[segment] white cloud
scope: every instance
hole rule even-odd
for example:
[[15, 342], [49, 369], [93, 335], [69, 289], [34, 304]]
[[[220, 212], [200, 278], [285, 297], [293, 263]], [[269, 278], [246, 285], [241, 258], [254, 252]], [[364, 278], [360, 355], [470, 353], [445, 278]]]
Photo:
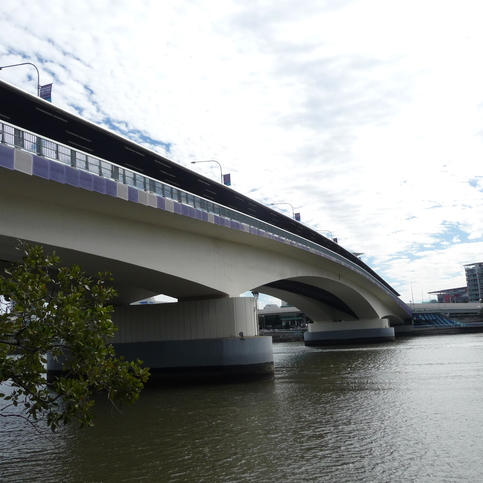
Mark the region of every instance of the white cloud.
[[[232, 0], [157, 2], [153, 0], [94, 1], [84, 0], [37, 2], [30, 0], [3, 0], [0, 24], [0, 61], [2, 65], [30, 61], [40, 67], [42, 83], [54, 82], [54, 103], [98, 123], [114, 125], [139, 142], [144, 135], [153, 140], [148, 144], [163, 153], [162, 143], [170, 144], [170, 159], [217, 179], [219, 168], [207, 164], [189, 165], [192, 159], [217, 159], [232, 176], [233, 188], [264, 203], [289, 202], [301, 213], [303, 222], [317, 230], [329, 230], [346, 247], [366, 254], [362, 256], [409, 301], [412, 295], [465, 284], [462, 264], [480, 260], [483, 240], [483, 90], [483, 67], [479, 61], [483, 35], [479, 21], [483, 8], [478, 0], [455, 2], [400, 0], [306, 1], [302, 4], [291, 0], [250, 2]], [[34, 69], [25, 67], [0, 71], [1, 78], [35, 93]]]

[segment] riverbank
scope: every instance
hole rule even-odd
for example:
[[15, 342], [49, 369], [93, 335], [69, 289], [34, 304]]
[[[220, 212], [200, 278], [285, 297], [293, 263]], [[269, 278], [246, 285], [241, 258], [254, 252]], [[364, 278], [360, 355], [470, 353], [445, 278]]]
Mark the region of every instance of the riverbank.
[[303, 335], [306, 330], [302, 331], [293, 331], [287, 330], [289, 331], [260, 331], [260, 336], [271, 336], [273, 343], [286, 342], [304, 342], [304, 335]]
[[466, 334], [479, 333], [483, 332], [483, 325], [478, 324], [477, 326], [476, 324], [472, 326], [456, 327], [420, 327], [422, 328], [415, 327], [412, 331], [401, 333], [396, 333], [396, 337], [428, 336], [435, 335], [443, 335]]
[[[471, 326], [459, 327], [416, 327], [412, 330], [404, 332], [396, 332], [396, 338], [441, 335], [467, 334], [478, 333], [483, 333], [483, 324], [476, 324]], [[273, 343], [290, 342], [303, 342], [305, 330], [293, 331], [289, 330], [285, 331], [280, 330], [276, 331], [270, 331], [261, 331], [260, 336], [271, 336]]]

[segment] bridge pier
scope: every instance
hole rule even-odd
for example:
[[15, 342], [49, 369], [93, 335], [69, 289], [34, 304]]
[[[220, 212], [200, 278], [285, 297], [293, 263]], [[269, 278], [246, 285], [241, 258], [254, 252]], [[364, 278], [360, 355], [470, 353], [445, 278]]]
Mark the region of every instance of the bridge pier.
[[304, 335], [305, 346], [332, 345], [353, 344], [385, 342], [395, 340], [395, 332], [393, 327], [390, 327], [387, 319], [362, 319], [354, 321], [315, 322], [308, 325], [308, 330]]
[[258, 337], [258, 323], [254, 298], [236, 297], [162, 304], [142, 305], [115, 308], [113, 319], [119, 329], [112, 341], [118, 356], [124, 356], [126, 360], [141, 359], [151, 371], [152, 379], [171, 380], [228, 380], [272, 377], [274, 371], [272, 342], [271, 337]]

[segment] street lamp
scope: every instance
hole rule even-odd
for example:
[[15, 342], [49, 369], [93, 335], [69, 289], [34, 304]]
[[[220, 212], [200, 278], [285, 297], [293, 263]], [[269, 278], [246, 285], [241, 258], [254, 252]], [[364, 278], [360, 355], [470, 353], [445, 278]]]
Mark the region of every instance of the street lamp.
[[223, 177], [222, 167], [220, 163], [218, 161], [214, 160], [203, 160], [199, 161], [192, 161], [191, 164], [206, 163], [217, 163], [220, 169], [220, 180], [222, 184], [224, 184]]
[[[330, 238], [333, 242], [338, 243], [338, 239], [337, 238], [333, 236], [332, 232], [328, 230], [314, 230], [316, 231], [323, 234], [322, 232], [328, 233], [330, 234]], [[327, 237], [325, 234], [323, 235]]]
[[0, 66], [0, 70], [7, 68], [16, 67], [16, 66], [29, 65], [33, 66], [36, 69], [37, 73], [37, 96], [40, 96], [40, 76], [39, 71], [35, 64], [34, 64], [30, 62], [23, 62], [25, 63], [14, 64], [12, 65]]
[[271, 203], [267, 206], [280, 205], [289, 205], [291, 207], [292, 211], [292, 219], [295, 219], [295, 214], [294, 210], [293, 205], [287, 202], [280, 202], [278, 203]]

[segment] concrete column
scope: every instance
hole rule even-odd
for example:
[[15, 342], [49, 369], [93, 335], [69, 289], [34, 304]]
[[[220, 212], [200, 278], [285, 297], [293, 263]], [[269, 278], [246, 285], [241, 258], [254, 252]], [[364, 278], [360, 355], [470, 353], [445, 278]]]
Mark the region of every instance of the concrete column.
[[362, 319], [355, 321], [314, 322], [308, 325], [308, 330], [304, 335], [305, 345], [309, 346], [324, 345], [355, 344], [395, 341], [395, 335], [394, 328], [389, 326], [389, 321], [386, 319]]
[[257, 315], [253, 298], [239, 297], [163, 304], [141, 305], [115, 308], [113, 320], [119, 329], [112, 342], [118, 355], [128, 360], [141, 359], [150, 370], [154, 379], [219, 379], [273, 377], [273, 353], [271, 337], [258, 337]]

